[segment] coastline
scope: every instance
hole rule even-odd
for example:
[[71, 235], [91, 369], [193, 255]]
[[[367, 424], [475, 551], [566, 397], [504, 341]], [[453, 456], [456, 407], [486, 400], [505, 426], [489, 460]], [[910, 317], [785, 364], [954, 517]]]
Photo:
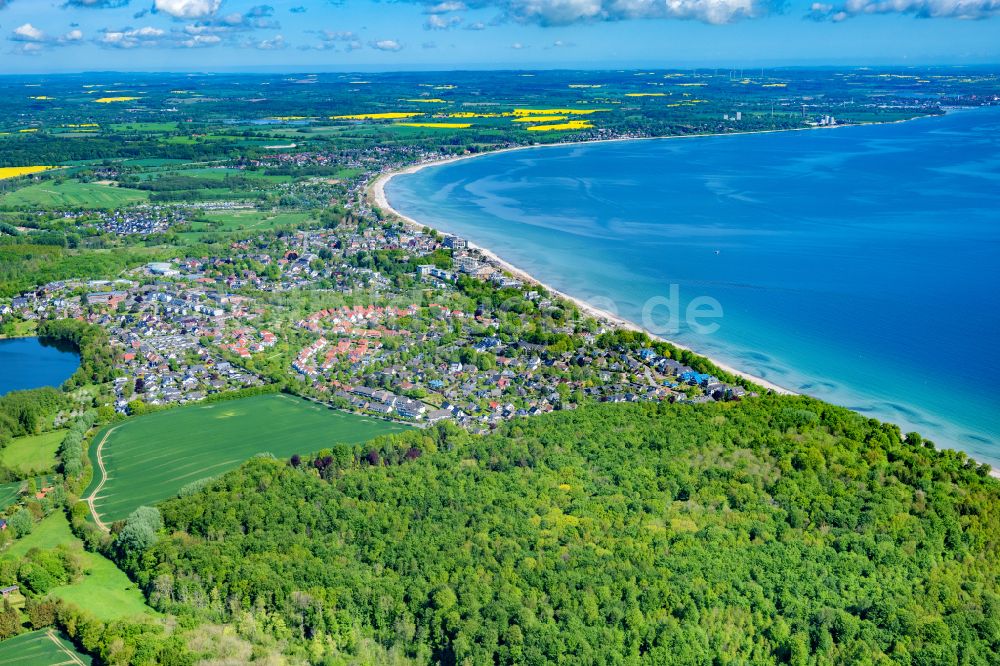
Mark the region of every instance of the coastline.
[[[441, 159], [434, 159], [380, 174], [366, 186], [365, 194], [369, 203], [395, 216], [413, 229], [433, 228], [401, 213], [391, 206], [385, 193], [385, 186], [394, 176], [415, 173], [425, 168], [447, 164], [467, 159], [527, 149], [627, 141], [645, 141], [741, 135], [842, 128], [884, 124], [897, 124], [936, 116], [919, 116], [914, 118], [878, 123], [824, 127], [795, 128], [786, 130], [769, 130], [758, 132], [743, 132], [654, 137], [599, 139], [511, 147], [487, 152], [454, 156]], [[582, 313], [612, 327], [644, 332], [652, 338], [666, 342], [678, 348], [693, 352], [708, 359], [720, 369], [745, 379], [765, 389], [784, 395], [796, 395], [796, 392], [762, 378], [720, 362], [708, 355], [660, 336], [651, 334], [635, 323], [622, 317], [602, 310], [582, 300], [554, 288], [500, 257], [490, 250], [466, 240], [468, 247], [513, 276], [527, 283], [537, 285], [577, 306]], [[1000, 469], [990, 468], [989, 476], [1000, 479]]]
[[[796, 392], [760, 377], [733, 367], [694, 349], [663, 337], [650, 333], [634, 322], [596, 307], [579, 298], [572, 296], [545, 283], [526, 271], [512, 264], [487, 248], [478, 245], [466, 239], [467, 246], [508, 273], [527, 284], [534, 284], [559, 297], [572, 303], [584, 314], [610, 327], [642, 332], [657, 340], [668, 343], [677, 348], [694, 353], [706, 358], [721, 370], [749, 381], [764, 389], [783, 395], [796, 395]], [[471, 158], [536, 148], [630, 141], [645, 141], [755, 134], [823, 129], [835, 129], [848, 126], [833, 126], [718, 134], [683, 135], [679, 136], [622, 138], [589, 140], [512, 147], [488, 152], [456, 156], [423, 162], [394, 171], [382, 173], [367, 186], [366, 193], [368, 200], [379, 208], [392, 214], [414, 229], [419, 230], [430, 227], [400, 212], [391, 206], [385, 193], [385, 186], [395, 176], [415, 173], [425, 168], [452, 163]]]

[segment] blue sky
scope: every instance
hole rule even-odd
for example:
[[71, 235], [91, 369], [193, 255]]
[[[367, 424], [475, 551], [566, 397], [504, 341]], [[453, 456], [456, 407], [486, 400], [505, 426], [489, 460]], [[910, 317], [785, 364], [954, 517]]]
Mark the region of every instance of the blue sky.
[[346, 69], [596, 67], [747, 67], [796, 64], [951, 64], [1000, 63], [1000, 0], [303, 0], [0, 0], [0, 73], [114, 70], [196, 71], [297, 69], [318, 70]]

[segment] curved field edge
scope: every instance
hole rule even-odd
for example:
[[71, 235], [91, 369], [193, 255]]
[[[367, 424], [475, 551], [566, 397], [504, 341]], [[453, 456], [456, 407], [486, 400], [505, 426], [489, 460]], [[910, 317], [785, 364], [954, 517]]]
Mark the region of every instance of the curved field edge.
[[50, 588], [46, 594], [86, 610], [98, 619], [108, 622], [157, 615], [148, 605], [140, 589], [110, 560], [103, 555], [85, 549], [81, 540], [72, 533], [65, 514], [60, 511], [55, 511], [35, 525], [31, 533], [17, 540], [4, 553], [4, 557], [23, 558], [33, 548], [51, 550], [62, 547], [66, 548], [78, 558], [84, 572], [79, 579]]
[[7, 664], [13, 666], [53, 666], [61, 664], [69, 665], [88, 666], [92, 663], [91, 657], [79, 652], [65, 636], [50, 629], [32, 631], [12, 637], [0, 643], [0, 664]]
[[[101, 520], [107, 522], [122, 519], [138, 506], [152, 504], [176, 496], [186, 485], [217, 476], [238, 466], [256, 454], [267, 453], [280, 457], [342, 443], [355, 444], [381, 435], [402, 432], [408, 428], [398, 424], [336, 411], [296, 397], [280, 394], [253, 397], [224, 402], [195, 404], [133, 418], [101, 429], [93, 439], [88, 452], [95, 474], [83, 495], [86, 500], [100, 487], [93, 505]], [[98, 461], [98, 447], [107, 438]], [[106, 477], [100, 468], [103, 461]]]
[[359, 633], [419, 662], [482, 663], [603, 663], [647, 663], [996, 663], [1000, 568], [1000, 484], [961, 452], [932, 450], [916, 437], [901, 438], [899, 429], [805, 397], [765, 397], [740, 403], [601, 405], [508, 422], [486, 438], [445, 426], [382, 440], [376, 455], [335, 458], [325, 467], [256, 458], [197, 493], [160, 505], [169, 536], [151, 546], [132, 570], [155, 607], [168, 612], [205, 612], [187, 600], [216, 596], [231, 600], [221, 619], [263, 606], [310, 636], [345, 645]]

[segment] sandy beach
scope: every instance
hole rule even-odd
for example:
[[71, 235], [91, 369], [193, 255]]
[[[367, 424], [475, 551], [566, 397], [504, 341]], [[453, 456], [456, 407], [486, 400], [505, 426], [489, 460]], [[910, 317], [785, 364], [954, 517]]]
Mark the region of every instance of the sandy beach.
[[[721, 362], [696, 350], [659, 336], [650, 334], [634, 322], [595, 307], [580, 299], [569, 295], [546, 284], [492, 252], [467, 240], [468, 247], [476, 251], [513, 276], [527, 283], [537, 285], [558, 296], [575, 304], [581, 312], [609, 326], [645, 332], [651, 337], [706, 357], [722, 370], [743, 378], [761, 387], [782, 394], [794, 396], [795, 392], [767, 380]], [[390, 205], [385, 193], [385, 186], [394, 176], [413, 173], [422, 169], [476, 157], [532, 148], [577, 145], [598, 141], [579, 141], [535, 146], [520, 146], [484, 153], [458, 156], [436, 160], [431, 160], [380, 175], [367, 187], [367, 195], [371, 203], [384, 211], [392, 214], [414, 229], [421, 230], [429, 226], [399, 212]], [[660, 140], [691, 138], [696, 137], [653, 137], [638, 139], [610, 139], [602, 141]], [[990, 469], [990, 476], [1000, 479], [1000, 469]], [[698, 135], [703, 136], [721, 136], [717, 135]]]
[[[575, 304], [582, 313], [612, 327], [645, 332], [652, 338], [666, 342], [674, 346], [706, 357], [720, 369], [745, 379], [763, 388], [782, 394], [794, 394], [795, 392], [762, 378], [730, 366], [689, 347], [650, 333], [634, 322], [598, 308], [582, 300], [552, 287], [500, 257], [490, 250], [470, 242], [466, 239], [468, 246], [510, 274], [526, 283], [538, 285], [549, 292]], [[459, 156], [420, 163], [395, 171], [382, 174], [370, 184], [367, 191], [368, 197], [375, 206], [395, 216], [414, 229], [421, 230], [429, 226], [402, 214], [391, 206], [385, 194], [385, 185], [395, 176], [414, 173], [423, 169], [481, 156], [532, 148], [579, 145], [598, 141], [579, 141], [535, 146], [519, 146], [486, 153]], [[647, 140], [666, 140], [692, 138], [687, 136], [672, 137], [654, 137], [634, 139], [625, 138], [601, 140], [601, 142]], [[721, 135], [697, 135], [702, 136], [731, 136], [731, 134]]]

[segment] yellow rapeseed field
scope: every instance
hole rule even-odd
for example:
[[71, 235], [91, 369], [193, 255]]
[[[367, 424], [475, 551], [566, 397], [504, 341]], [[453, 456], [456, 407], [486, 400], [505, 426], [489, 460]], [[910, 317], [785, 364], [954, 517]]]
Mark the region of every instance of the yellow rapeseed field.
[[34, 133], [38, 131], [38, 129], [36, 128], [30, 128], [26, 129], [23, 129], [17, 130], [21, 133]]
[[443, 99], [437, 98], [415, 98], [403, 100], [412, 103], [447, 103], [447, 101]]
[[553, 115], [549, 116], [523, 116], [514, 118], [513, 122], [533, 123], [538, 122], [553, 122], [566, 120], [569, 116], [561, 115]]
[[527, 127], [527, 131], [563, 131], [587, 129], [592, 128], [593, 124], [588, 121], [580, 120], [575, 120], [564, 123], [532, 126]]
[[667, 93], [657, 92], [655, 93], [626, 93], [625, 96], [628, 97], [665, 97]]
[[331, 116], [331, 119], [338, 120], [368, 120], [397, 119], [410, 118], [423, 115], [421, 112], [385, 112], [383, 113], [367, 113], [348, 115]]
[[129, 96], [122, 96], [118, 97], [102, 97], [94, 100], [95, 103], [99, 103], [106, 104], [110, 103], [123, 102], [134, 101], [140, 99], [139, 97]]
[[533, 116], [556, 115], [586, 115], [604, 111], [608, 109], [535, 109], [515, 108], [513, 112], [514, 116]]
[[34, 174], [56, 168], [52, 166], [31, 166], [27, 167], [0, 167], [0, 180], [1, 180]]
[[441, 128], [458, 129], [466, 129], [471, 127], [472, 123], [458, 123], [436, 122], [416, 122], [410, 123], [404, 122], [402, 123], [395, 123], [395, 125], [403, 127]]

